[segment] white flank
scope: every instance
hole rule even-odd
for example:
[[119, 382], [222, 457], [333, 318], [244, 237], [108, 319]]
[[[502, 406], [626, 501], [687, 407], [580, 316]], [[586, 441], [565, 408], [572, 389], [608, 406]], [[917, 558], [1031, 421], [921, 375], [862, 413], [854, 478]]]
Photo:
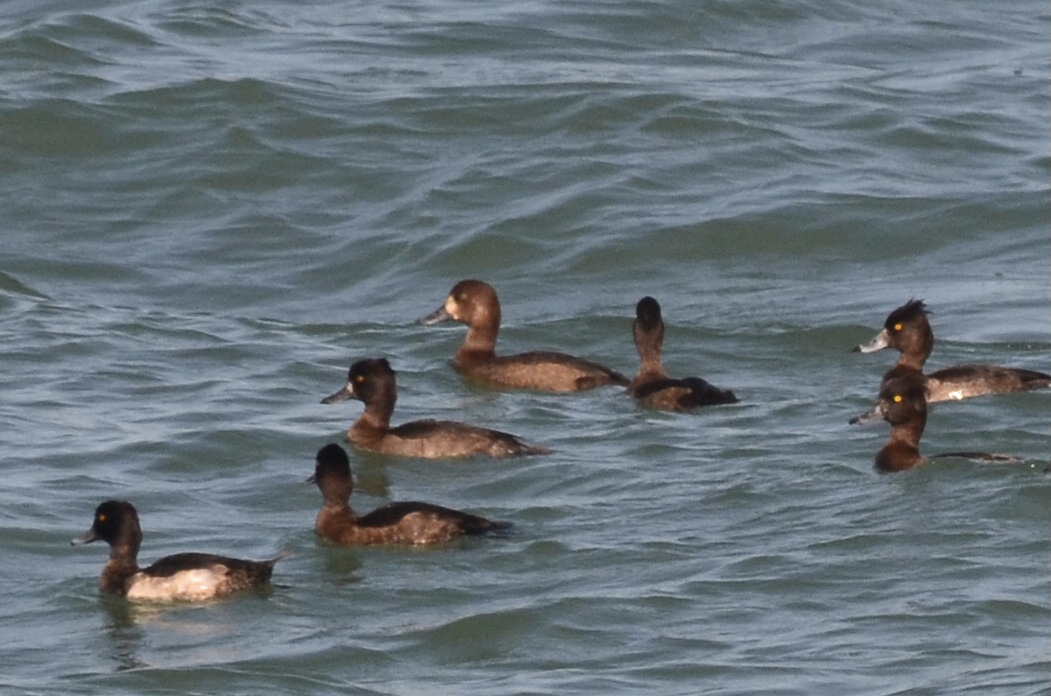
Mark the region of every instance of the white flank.
[[134, 577], [127, 594], [127, 599], [141, 601], [170, 601], [177, 600], [190, 601], [207, 599], [215, 596], [223, 580], [226, 568], [222, 566], [182, 571], [167, 577], [149, 577], [140, 572]]

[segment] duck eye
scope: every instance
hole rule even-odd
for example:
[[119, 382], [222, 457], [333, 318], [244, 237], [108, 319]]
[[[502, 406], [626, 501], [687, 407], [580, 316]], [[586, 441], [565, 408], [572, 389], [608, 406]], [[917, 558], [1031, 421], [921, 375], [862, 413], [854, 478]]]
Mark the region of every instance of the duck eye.
[[99, 514], [97, 517], [97, 521], [101, 523], [106, 521], [108, 517], [104, 514]]
[[893, 400], [896, 403], [901, 403], [903, 399], [902, 395], [898, 394], [894, 395]]
[[901, 323], [896, 323], [893, 328], [894, 328], [895, 331], [901, 331], [903, 326], [902, 325]]
[[363, 375], [356, 375], [354, 379], [355, 383], [362, 383], [365, 379]]

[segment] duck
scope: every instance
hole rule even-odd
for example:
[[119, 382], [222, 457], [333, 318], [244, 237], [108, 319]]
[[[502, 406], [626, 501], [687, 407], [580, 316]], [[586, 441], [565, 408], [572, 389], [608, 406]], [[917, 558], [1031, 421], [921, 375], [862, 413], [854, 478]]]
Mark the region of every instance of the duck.
[[522, 455], [550, 454], [553, 450], [526, 444], [512, 434], [452, 421], [428, 419], [412, 421], [395, 427], [389, 426], [397, 398], [396, 375], [385, 357], [358, 360], [350, 366], [345, 387], [321, 400], [323, 404], [338, 403], [352, 398], [364, 402], [364, 412], [347, 432], [346, 439], [362, 451], [408, 457], [425, 458], [453, 458], [483, 455], [498, 458]]
[[921, 374], [907, 373], [889, 379], [882, 384], [878, 400], [874, 406], [866, 412], [851, 419], [850, 424], [867, 424], [883, 419], [892, 425], [889, 441], [876, 455], [873, 468], [882, 473], [892, 473], [913, 469], [932, 459], [951, 458], [969, 459], [985, 463], [1014, 463], [1022, 460], [1016, 456], [968, 451], [939, 453], [926, 458], [920, 454], [919, 443], [926, 426], [928, 411], [927, 386]]
[[72, 540], [73, 546], [104, 540], [110, 547], [110, 556], [97, 583], [101, 592], [126, 598], [131, 601], [199, 601], [228, 596], [238, 591], [266, 586], [270, 581], [275, 564], [288, 554], [281, 554], [268, 560], [256, 561], [203, 553], [181, 553], [164, 557], [141, 569], [136, 562], [142, 539], [138, 514], [132, 503], [122, 500], [109, 500], [97, 505], [92, 525], [85, 534]]
[[919, 443], [927, 422], [927, 399], [925, 383], [921, 376], [916, 374], [905, 374], [891, 378], [883, 383], [876, 404], [868, 411], [851, 420], [851, 424], [867, 424], [883, 419], [890, 423], [892, 428], [888, 443], [877, 453], [874, 464], [876, 470], [885, 473], [909, 470], [926, 462], [919, 450]]
[[959, 400], [985, 395], [1027, 391], [1051, 387], [1051, 375], [1036, 371], [983, 364], [960, 364], [924, 375], [923, 368], [933, 349], [934, 335], [928, 319], [928, 310], [923, 300], [911, 299], [889, 314], [881, 331], [869, 342], [855, 347], [852, 352], [870, 353], [892, 347], [900, 352], [899, 360], [883, 377], [882, 382], [908, 374], [919, 374], [924, 382], [928, 402]]
[[490, 520], [483, 517], [429, 503], [409, 501], [391, 503], [359, 517], [348, 503], [354, 487], [347, 452], [337, 444], [333, 443], [320, 448], [316, 456], [314, 473], [307, 481], [316, 484], [323, 496], [324, 501], [315, 523], [315, 532], [318, 537], [335, 544], [348, 546], [385, 544], [419, 546], [445, 543], [462, 536], [499, 535], [508, 533], [512, 527], [511, 523]]
[[609, 385], [627, 386], [629, 381], [624, 375], [600, 364], [564, 353], [549, 351], [535, 351], [503, 356], [496, 355], [495, 348], [501, 320], [500, 304], [495, 289], [483, 280], [467, 279], [456, 283], [442, 306], [417, 321], [425, 326], [452, 320], [466, 324], [468, 328], [466, 337], [451, 362], [452, 367], [466, 378], [492, 387], [529, 390], [558, 393], [579, 392]]
[[648, 406], [667, 410], [682, 411], [705, 406], [737, 403], [738, 399], [732, 391], [719, 389], [700, 377], [670, 378], [662, 365], [662, 347], [665, 327], [662, 317], [660, 304], [653, 297], [647, 296], [639, 300], [636, 306], [636, 318], [633, 323], [633, 338], [641, 363], [638, 372], [628, 385], [628, 393], [640, 402]]

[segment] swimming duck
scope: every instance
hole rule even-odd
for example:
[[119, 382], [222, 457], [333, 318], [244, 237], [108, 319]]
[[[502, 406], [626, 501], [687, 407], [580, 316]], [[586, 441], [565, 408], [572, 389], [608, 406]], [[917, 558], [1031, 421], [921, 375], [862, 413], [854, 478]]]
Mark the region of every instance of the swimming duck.
[[576, 392], [606, 385], [627, 385], [629, 380], [623, 375], [599, 364], [563, 353], [547, 351], [536, 351], [506, 356], [496, 356], [495, 347], [501, 319], [500, 304], [495, 290], [487, 283], [477, 280], [462, 280], [454, 286], [444, 304], [432, 313], [418, 320], [420, 324], [431, 325], [450, 320], [467, 324], [469, 331], [451, 363], [454, 369], [465, 377], [494, 386], [552, 392]]
[[963, 364], [936, 371], [924, 376], [922, 372], [924, 364], [932, 352], [934, 337], [928, 318], [926, 306], [922, 300], [911, 300], [890, 313], [885, 322], [884, 327], [870, 342], [854, 347], [854, 352], [869, 353], [890, 347], [900, 351], [899, 359], [893, 368], [884, 375], [882, 382], [909, 373], [920, 374], [924, 380], [928, 402], [964, 399], [982, 395], [1023, 391], [1051, 387], [1051, 375], [1036, 371], [981, 364]]
[[101, 539], [110, 545], [110, 556], [98, 582], [101, 592], [122, 596], [134, 601], [196, 601], [225, 596], [240, 590], [263, 586], [269, 582], [274, 566], [285, 554], [261, 562], [200, 553], [181, 553], [161, 558], [146, 568], [138, 568], [137, 560], [142, 534], [136, 509], [127, 501], [110, 500], [100, 504], [96, 509], [92, 526], [85, 535], [71, 540], [74, 545], [87, 544]]
[[527, 445], [511, 434], [457, 422], [431, 419], [413, 421], [391, 428], [390, 423], [397, 396], [395, 373], [385, 358], [359, 360], [350, 366], [346, 386], [322, 400], [325, 405], [353, 398], [365, 403], [364, 413], [347, 431], [347, 440], [362, 450], [379, 453], [422, 458], [444, 458], [463, 457], [481, 454], [497, 457], [551, 453], [549, 449]]
[[926, 424], [927, 416], [927, 402], [924, 381], [919, 374], [906, 375], [890, 378], [882, 385], [877, 403], [867, 412], [851, 420], [851, 423], [865, 424], [877, 421], [881, 418], [893, 425], [889, 441], [879, 452], [875, 459], [875, 468], [882, 472], [895, 472], [913, 468], [925, 462], [919, 451], [918, 445]]
[[1022, 460], [1014, 456], [981, 452], [950, 452], [938, 454], [925, 458], [919, 453], [919, 443], [925, 428], [927, 417], [927, 403], [925, 382], [921, 374], [913, 373], [892, 377], [883, 383], [877, 402], [869, 411], [850, 420], [850, 424], [865, 424], [877, 421], [881, 418], [893, 425], [888, 443], [879, 451], [875, 459], [875, 468], [882, 473], [898, 472], [914, 468], [931, 459], [942, 458], [962, 458], [991, 463], [1018, 462]]
[[491, 533], [506, 533], [511, 527], [511, 523], [489, 520], [479, 516], [423, 502], [397, 502], [386, 505], [360, 517], [349, 507], [349, 499], [354, 487], [347, 453], [339, 445], [329, 444], [319, 450], [316, 457], [315, 472], [308, 481], [316, 484], [323, 494], [324, 502], [315, 522], [315, 533], [320, 537], [336, 544], [347, 545], [401, 544], [422, 545], [442, 543], [464, 535], [481, 535]]
[[738, 399], [732, 391], [720, 389], [697, 377], [674, 379], [668, 376], [662, 365], [661, 353], [665, 327], [662, 319], [660, 304], [653, 298], [648, 296], [642, 298], [636, 305], [636, 318], [633, 324], [633, 337], [641, 362], [639, 371], [628, 385], [628, 393], [644, 404], [654, 407], [679, 411], [702, 406], [737, 403]]

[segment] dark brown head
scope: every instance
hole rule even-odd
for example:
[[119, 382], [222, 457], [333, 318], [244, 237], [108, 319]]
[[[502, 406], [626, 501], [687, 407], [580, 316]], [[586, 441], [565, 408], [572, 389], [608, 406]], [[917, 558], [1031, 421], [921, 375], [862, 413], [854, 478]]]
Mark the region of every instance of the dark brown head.
[[895, 377], [893, 369], [883, 382], [876, 402], [869, 411], [850, 420], [850, 424], [868, 424], [883, 419], [895, 426], [911, 423], [919, 425], [921, 433], [926, 421], [927, 405], [926, 380], [922, 374], [914, 370], [901, 370]]
[[633, 324], [633, 335], [635, 343], [640, 355], [655, 350], [659, 354], [664, 335], [664, 324], [662, 320], [660, 304], [653, 298], [646, 295], [636, 305], [636, 318]]
[[314, 473], [307, 481], [316, 484], [326, 500], [345, 504], [353, 491], [353, 483], [348, 456], [342, 447], [333, 443], [323, 447], [317, 452]]
[[114, 549], [122, 549], [131, 553], [133, 558], [141, 543], [142, 534], [137, 513], [133, 505], [126, 501], [110, 500], [99, 505], [96, 509], [92, 526], [83, 536], [73, 539], [71, 543], [75, 545], [91, 543], [102, 539]]
[[892, 311], [888, 316], [885, 322], [884, 327], [890, 332], [900, 332], [905, 325], [926, 322], [928, 313], [927, 308], [923, 300], [911, 299], [909, 301]]
[[374, 405], [386, 412], [388, 419], [393, 410], [397, 398], [396, 373], [385, 358], [359, 360], [350, 366], [346, 385], [343, 388], [323, 399], [321, 403], [328, 404], [341, 402], [352, 398], [364, 402], [367, 406]]
[[892, 338], [892, 346], [897, 347], [894, 341], [894, 337], [900, 337], [910, 332], [922, 334], [922, 333], [931, 334], [928, 318], [928, 311], [923, 301], [913, 299], [891, 312], [885, 322], [884, 327]]
[[472, 326], [489, 327], [495, 330], [499, 328], [501, 317], [500, 304], [495, 290], [487, 283], [477, 280], [467, 279], [459, 282], [453, 287], [443, 306], [439, 307], [436, 311], [420, 319], [419, 323], [429, 325], [449, 320], [453, 320]]
[[883, 418], [893, 426], [897, 426], [907, 423], [925, 423], [927, 415], [927, 409], [925, 385], [921, 377], [917, 375], [908, 375], [889, 379], [881, 388], [879, 397]]
[[934, 337], [928, 319], [927, 309], [923, 301], [913, 299], [891, 312], [886, 319], [883, 330], [868, 343], [857, 346], [854, 351], [866, 353], [873, 352], [889, 347], [899, 350], [902, 355], [900, 362], [920, 369], [933, 349]]

